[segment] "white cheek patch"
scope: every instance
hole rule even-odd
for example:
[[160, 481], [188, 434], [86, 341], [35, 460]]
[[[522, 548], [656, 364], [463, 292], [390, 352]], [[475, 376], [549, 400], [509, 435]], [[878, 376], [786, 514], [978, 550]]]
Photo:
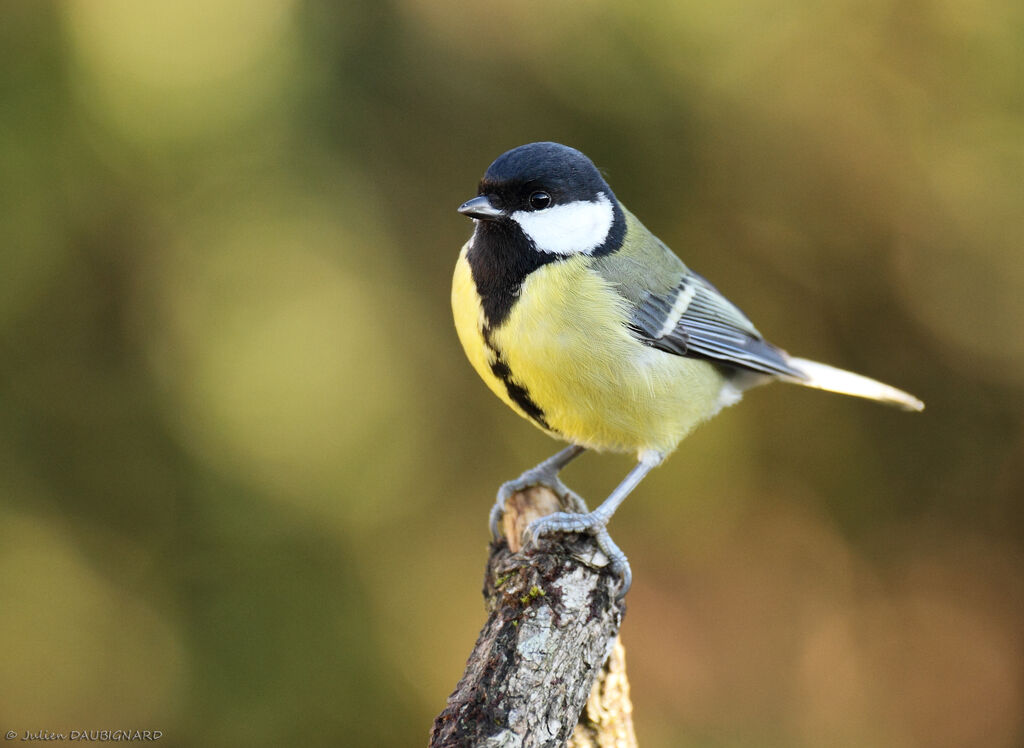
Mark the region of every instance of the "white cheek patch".
[[537, 211], [516, 211], [511, 216], [534, 243], [539, 250], [552, 254], [567, 255], [591, 253], [605, 242], [613, 224], [614, 212], [611, 202], [602, 191], [595, 201], [578, 201]]

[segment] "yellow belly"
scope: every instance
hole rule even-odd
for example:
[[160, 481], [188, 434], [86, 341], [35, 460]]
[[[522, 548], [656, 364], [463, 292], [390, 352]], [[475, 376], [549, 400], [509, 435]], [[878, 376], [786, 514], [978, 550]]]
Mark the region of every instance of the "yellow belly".
[[[626, 328], [629, 317], [626, 303], [601, 277], [587, 269], [587, 257], [573, 257], [538, 269], [525, 280], [520, 296], [506, 320], [490, 334], [490, 344], [499, 351], [514, 380], [542, 410], [553, 435], [588, 448], [628, 452], [652, 450], [668, 454], [691, 429], [717, 412], [724, 379], [713, 366], [701, 360], [672, 355], [641, 344]], [[452, 303], [458, 335], [472, 365], [494, 393], [524, 417], [529, 417], [509, 394], [506, 384], [491, 371], [496, 355], [485, 343], [481, 331], [484, 319], [463, 248], [453, 279]]]

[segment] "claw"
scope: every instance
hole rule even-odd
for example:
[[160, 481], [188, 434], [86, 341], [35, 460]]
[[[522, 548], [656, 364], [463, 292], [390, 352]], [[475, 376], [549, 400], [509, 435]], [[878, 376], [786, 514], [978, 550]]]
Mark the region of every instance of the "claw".
[[609, 559], [612, 571], [618, 575], [620, 579], [619, 589], [616, 595], [616, 600], [622, 600], [630, 588], [632, 581], [632, 574], [630, 565], [626, 556], [612, 539], [606, 528], [602, 529], [595, 533], [595, 539], [599, 547]]
[[561, 500], [563, 507], [570, 506], [579, 512], [555, 512], [532, 521], [526, 531], [533, 545], [541, 535], [561, 532], [590, 533], [595, 537], [596, 544], [608, 558], [610, 567], [621, 579], [617, 599], [621, 600], [631, 586], [632, 574], [628, 559], [611, 538], [605, 527], [618, 507], [649, 471], [661, 462], [664, 454], [651, 450], [640, 451], [638, 463], [600, 506], [592, 512], [588, 511], [582, 499], [570, 490], [558, 479], [557, 474], [562, 468], [583, 451], [583, 447], [572, 445], [511, 482], [504, 484], [499, 491], [497, 502], [490, 512], [491, 533], [496, 539], [500, 537], [498, 525], [505, 510], [505, 502], [513, 494], [535, 485], [543, 485], [552, 489]]
[[501, 537], [500, 523], [505, 511], [506, 502], [513, 495], [534, 486], [544, 486], [550, 489], [559, 499], [563, 507], [585, 514], [588, 510], [585, 502], [581, 497], [566, 486], [558, 477], [558, 472], [571, 460], [583, 451], [580, 447], [571, 446], [532, 469], [526, 471], [517, 479], [504, 483], [499, 489], [496, 501], [489, 514], [489, 525], [492, 537], [496, 540]]
[[594, 536], [596, 543], [602, 552], [608, 557], [611, 570], [621, 579], [616, 599], [621, 600], [631, 587], [632, 575], [628, 558], [612, 539], [607, 530], [607, 519], [603, 513], [595, 512], [573, 514], [560, 512], [547, 515], [532, 522], [528, 530], [532, 542], [535, 546], [539, 538], [544, 535], [559, 533], [588, 533]]
[[542, 535], [558, 533], [587, 533], [596, 534], [604, 528], [604, 524], [594, 521], [592, 513], [576, 513], [556, 512], [539, 518], [531, 523], [529, 528], [530, 534], [534, 542]]
[[499, 492], [498, 499], [492, 507], [489, 514], [489, 526], [492, 539], [497, 540], [501, 538], [500, 523], [505, 511], [505, 500]]

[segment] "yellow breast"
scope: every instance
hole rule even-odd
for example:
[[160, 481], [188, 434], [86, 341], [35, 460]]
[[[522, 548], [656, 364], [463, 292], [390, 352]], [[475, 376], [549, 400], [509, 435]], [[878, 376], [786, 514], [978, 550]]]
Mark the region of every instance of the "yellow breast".
[[[573, 257], [544, 266], [529, 275], [509, 316], [483, 340], [484, 317], [464, 249], [454, 272], [452, 301], [457, 333], [471, 363], [493, 392], [519, 413], [560, 438], [589, 448], [631, 452], [649, 449], [668, 454], [693, 427], [717, 412], [723, 379], [713, 366], [700, 360], [675, 356], [641, 344], [628, 330], [629, 313], [627, 302], [600, 276], [589, 269], [587, 256]], [[508, 388], [510, 378], [543, 413], [540, 419], [524, 410], [522, 392]]]

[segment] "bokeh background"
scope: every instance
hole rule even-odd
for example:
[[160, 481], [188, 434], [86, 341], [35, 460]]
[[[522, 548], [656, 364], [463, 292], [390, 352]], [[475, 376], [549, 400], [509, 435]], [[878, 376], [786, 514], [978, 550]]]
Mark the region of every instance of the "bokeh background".
[[[484, 616], [480, 597], [488, 510], [497, 486], [559, 448], [490, 395], [464, 360], [449, 317], [449, 274], [471, 224], [454, 212], [494, 156], [521, 143], [547, 138], [577, 146], [597, 161], [624, 202], [784, 348], [893, 382], [928, 402], [921, 416], [781, 385], [756, 392], [693, 435], [628, 501], [612, 526], [636, 573], [623, 631], [642, 746], [871, 746], [886, 748], [1022, 745], [1024, 729], [1024, 5], [1014, 0], [914, 0], [457, 3], [453, 0], [376, 0], [372, 2], [80, 0], [2, 3], [0, 59], [0, 730], [154, 729], [172, 746], [420, 746], [459, 676]], [[629, 457], [589, 455], [566, 471], [568, 482], [598, 502], [631, 466]]]

